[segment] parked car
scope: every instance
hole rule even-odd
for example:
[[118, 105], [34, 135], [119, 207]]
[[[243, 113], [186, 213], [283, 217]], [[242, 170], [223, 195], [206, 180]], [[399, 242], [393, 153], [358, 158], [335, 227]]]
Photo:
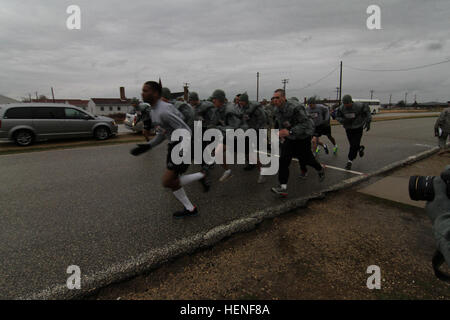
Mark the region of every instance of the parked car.
[[21, 146], [27, 146], [36, 141], [52, 139], [80, 137], [87, 137], [92, 136], [99, 140], [104, 140], [118, 133], [118, 127], [114, 120], [108, 117], [92, 115], [78, 107], [66, 104], [38, 103], [11, 103], [13, 104], [0, 105], [0, 139], [6, 139], [11, 140]]
[[143, 122], [141, 121], [137, 122], [137, 115], [135, 111], [130, 111], [132, 112], [127, 113], [124, 121], [124, 125], [127, 129], [132, 131], [136, 133], [138, 133], [142, 132], [143, 128]]

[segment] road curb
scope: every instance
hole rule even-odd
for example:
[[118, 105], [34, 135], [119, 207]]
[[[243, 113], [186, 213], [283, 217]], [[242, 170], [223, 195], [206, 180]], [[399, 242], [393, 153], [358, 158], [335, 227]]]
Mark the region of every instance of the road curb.
[[438, 147], [431, 149], [388, 165], [372, 173], [348, 179], [332, 186], [318, 193], [314, 193], [308, 196], [289, 200], [277, 206], [271, 207], [255, 212], [250, 215], [213, 228], [209, 230], [175, 242], [169, 245], [146, 252], [121, 263], [115, 264], [103, 271], [90, 276], [85, 276], [81, 278], [82, 290], [68, 290], [65, 285], [59, 285], [29, 296], [19, 298], [19, 299], [32, 300], [75, 299], [83, 298], [108, 285], [126, 280], [152, 270], [171, 260], [198, 250], [212, 246], [226, 238], [238, 233], [252, 230], [264, 220], [273, 218], [297, 209], [306, 207], [309, 201], [313, 200], [324, 199], [328, 193], [334, 192], [352, 187], [375, 176], [381, 175], [403, 166], [408, 165], [431, 156], [439, 151]]

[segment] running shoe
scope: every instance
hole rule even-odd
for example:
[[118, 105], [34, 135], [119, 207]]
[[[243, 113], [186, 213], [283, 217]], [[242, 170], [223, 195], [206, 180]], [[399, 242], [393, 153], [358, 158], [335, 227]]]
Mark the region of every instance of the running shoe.
[[334, 146], [333, 150], [333, 154], [336, 155], [337, 155], [338, 150], [338, 146], [336, 146], [338, 145]]
[[327, 145], [325, 143], [323, 147], [324, 149], [326, 154], [328, 155], [329, 154], [329, 150]]
[[270, 190], [273, 192], [276, 194], [277, 194], [283, 197], [288, 197], [286, 196], [288, 195], [287, 188], [283, 188], [280, 186], [276, 186], [278, 187], [274, 187]]
[[360, 146], [359, 151], [359, 156], [362, 158], [364, 156], [364, 152], [365, 148], [364, 146]]
[[322, 169], [319, 171], [318, 172], [319, 182], [323, 182], [325, 178], [325, 169], [323, 166]]
[[352, 168], [352, 162], [350, 161], [348, 161], [345, 167], [346, 170], [351, 170]]
[[198, 211], [197, 207], [194, 207], [194, 210], [190, 211], [186, 209], [179, 211], [175, 212], [173, 215], [174, 218], [179, 219], [186, 217], [191, 217], [196, 216], [198, 215]]
[[219, 180], [221, 182], [223, 182], [232, 176], [231, 171], [232, 170], [226, 170], [223, 174]]

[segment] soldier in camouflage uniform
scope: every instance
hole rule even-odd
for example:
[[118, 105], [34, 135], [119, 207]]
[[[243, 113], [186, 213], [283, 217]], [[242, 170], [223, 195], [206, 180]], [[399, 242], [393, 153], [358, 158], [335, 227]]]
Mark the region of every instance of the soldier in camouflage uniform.
[[448, 137], [450, 132], [450, 101], [448, 101], [448, 108], [444, 109], [441, 113], [435, 124], [435, 136], [438, 137], [439, 145], [440, 148], [442, 149], [446, 148], [447, 142]]
[[[216, 108], [216, 112], [215, 127], [221, 131], [224, 138], [223, 143], [219, 145], [215, 155], [219, 154], [223, 154], [225, 158], [226, 146], [226, 130], [231, 129], [235, 130], [239, 128], [241, 124], [241, 120], [238, 112], [233, 104], [227, 102], [226, 96], [223, 90], [218, 89], [214, 91], [211, 97], [213, 103]], [[219, 181], [223, 182], [224, 181], [231, 177], [231, 170], [226, 163], [226, 159], [224, 159], [222, 166], [225, 170]]]
[[353, 161], [357, 156], [359, 152], [359, 157], [363, 157], [365, 148], [361, 143], [363, 133], [363, 129], [370, 130], [371, 118], [371, 114], [369, 106], [365, 104], [357, 103], [353, 102], [351, 95], [345, 95], [342, 100], [342, 104], [336, 111], [336, 119], [344, 126], [350, 146], [347, 164], [345, 168], [347, 170], [351, 170]]
[[[250, 101], [247, 93], [246, 92], [240, 95], [239, 103], [241, 112], [242, 120], [241, 127], [243, 130], [252, 129], [256, 131], [257, 138], [256, 145], [252, 147], [254, 151], [258, 151], [259, 141], [259, 129], [265, 129], [267, 122], [267, 118], [262, 106], [258, 102]], [[252, 149], [249, 143], [248, 139], [246, 139], [246, 157], [248, 162], [250, 150]], [[247, 163], [246, 167], [244, 167], [244, 170], [251, 170], [256, 166], [253, 164]], [[260, 174], [258, 179], [258, 183], [262, 183], [265, 181], [264, 176]], [[260, 172], [261, 168], [261, 164], [258, 159], [257, 166]]]
[[319, 177], [319, 181], [323, 181], [325, 176], [325, 171], [321, 164], [316, 161], [311, 149], [311, 139], [314, 132], [314, 125], [311, 119], [308, 115], [303, 105], [294, 103], [292, 100], [286, 100], [284, 89], [279, 89], [274, 92], [273, 101], [277, 108], [275, 115], [275, 128], [280, 130], [279, 133], [281, 145], [279, 175], [278, 177], [280, 185], [271, 189], [273, 192], [284, 197], [287, 196], [287, 184], [289, 177], [289, 167], [291, 162], [294, 157], [300, 160], [303, 164], [312, 166], [318, 173]]

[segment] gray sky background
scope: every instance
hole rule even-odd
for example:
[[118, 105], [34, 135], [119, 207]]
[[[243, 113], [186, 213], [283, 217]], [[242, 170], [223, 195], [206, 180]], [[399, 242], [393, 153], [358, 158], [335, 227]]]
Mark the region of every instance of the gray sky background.
[[[281, 79], [289, 78], [288, 95], [302, 98], [315, 94], [327, 98], [336, 96], [339, 75], [337, 70], [329, 77], [317, 84], [305, 89], [300, 89], [320, 79], [344, 62], [344, 93], [350, 93], [356, 98], [370, 98], [370, 88], [375, 91], [375, 97], [387, 102], [392, 92], [394, 103], [402, 99], [407, 90], [409, 102], [417, 95], [419, 101], [450, 100], [450, 63], [408, 72], [364, 72], [353, 70], [346, 66], [369, 69], [391, 69], [412, 67], [450, 59], [450, 0], [399, 0], [377, 1], [356, 0], [328, 1], [321, 0], [307, 1], [294, 0], [268, 1], [208, 1], [204, 0], [164, 1], [134, 0], [125, 1], [111, 0], [44, 0], [0, 0], [0, 93], [17, 99], [35, 92], [51, 96], [50, 87], [54, 87], [57, 98], [119, 97], [119, 86], [126, 86], [127, 97], [138, 96], [143, 82], [161, 77], [163, 84], [173, 91], [181, 91], [184, 82], [189, 82], [192, 90], [196, 91], [205, 99], [217, 88], [224, 89], [230, 99], [238, 92], [247, 91], [252, 99], [256, 99], [256, 71], [260, 72], [260, 98], [270, 97], [274, 89], [281, 87]], [[366, 26], [366, 8], [374, 3], [381, 7], [382, 30], [369, 31]], [[81, 6], [81, 30], [66, 29], [67, 7], [73, 4]]]

